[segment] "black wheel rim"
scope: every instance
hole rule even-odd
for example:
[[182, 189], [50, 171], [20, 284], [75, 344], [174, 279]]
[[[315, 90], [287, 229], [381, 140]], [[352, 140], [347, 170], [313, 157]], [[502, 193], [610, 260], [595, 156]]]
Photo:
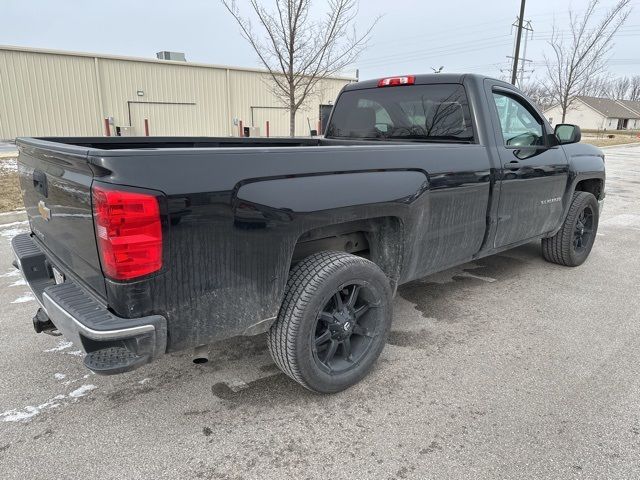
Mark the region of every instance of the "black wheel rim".
[[585, 207], [580, 213], [577, 220], [574, 231], [573, 243], [574, 251], [577, 253], [583, 253], [589, 246], [592, 240], [594, 232], [593, 224], [594, 220], [593, 212], [590, 207]]
[[315, 327], [312, 331], [312, 348], [314, 360], [321, 370], [331, 374], [341, 374], [355, 368], [362, 359], [370, 351], [377, 334], [377, 316], [373, 314], [377, 306], [377, 301], [371, 289], [363, 283], [354, 282], [340, 287], [325, 304], [317, 316]]

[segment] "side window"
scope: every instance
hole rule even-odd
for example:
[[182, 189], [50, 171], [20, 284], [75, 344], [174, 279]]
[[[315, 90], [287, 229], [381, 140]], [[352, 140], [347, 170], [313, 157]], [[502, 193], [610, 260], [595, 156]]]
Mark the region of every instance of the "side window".
[[497, 110], [505, 145], [510, 146], [537, 146], [544, 145], [543, 127], [541, 121], [534, 116], [519, 100], [510, 96], [495, 92], [494, 91], [493, 96]]

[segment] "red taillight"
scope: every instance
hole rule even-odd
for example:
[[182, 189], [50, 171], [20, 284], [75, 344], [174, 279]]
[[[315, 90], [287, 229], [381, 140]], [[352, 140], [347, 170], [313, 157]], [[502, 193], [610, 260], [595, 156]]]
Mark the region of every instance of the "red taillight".
[[410, 76], [391, 77], [380, 79], [378, 83], [378, 87], [398, 86], [403, 85], [415, 85], [415, 76], [409, 75]]
[[136, 192], [117, 190], [101, 186], [94, 185], [92, 189], [93, 209], [97, 240], [103, 271], [107, 277], [117, 280], [128, 280], [158, 271], [162, 266], [162, 231], [158, 201], [155, 195]]

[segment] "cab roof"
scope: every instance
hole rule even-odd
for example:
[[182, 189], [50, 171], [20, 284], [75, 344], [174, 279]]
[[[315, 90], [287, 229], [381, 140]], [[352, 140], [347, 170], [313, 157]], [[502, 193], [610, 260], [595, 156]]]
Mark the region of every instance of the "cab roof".
[[[415, 77], [415, 85], [428, 84], [434, 84], [455, 83], [462, 84], [465, 78], [474, 78], [481, 81], [489, 77], [481, 74], [459, 73], [443, 73], [435, 74], [409, 74]], [[349, 84], [345, 86], [343, 91], [357, 90], [361, 89], [376, 88], [378, 87], [378, 82], [383, 78], [392, 78], [397, 76], [391, 75], [392, 76], [372, 79]], [[399, 76], [407, 76], [405, 75], [396, 75]]]

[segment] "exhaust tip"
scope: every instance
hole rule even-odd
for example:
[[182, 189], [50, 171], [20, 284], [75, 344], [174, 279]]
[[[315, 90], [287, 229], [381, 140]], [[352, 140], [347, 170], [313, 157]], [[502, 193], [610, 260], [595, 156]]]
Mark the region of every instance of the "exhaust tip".
[[209, 362], [209, 350], [208, 345], [202, 345], [194, 348], [193, 359], [193, 364], [203, 364]]

